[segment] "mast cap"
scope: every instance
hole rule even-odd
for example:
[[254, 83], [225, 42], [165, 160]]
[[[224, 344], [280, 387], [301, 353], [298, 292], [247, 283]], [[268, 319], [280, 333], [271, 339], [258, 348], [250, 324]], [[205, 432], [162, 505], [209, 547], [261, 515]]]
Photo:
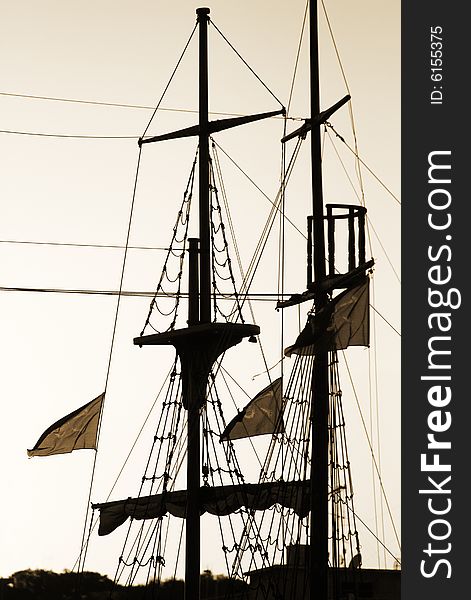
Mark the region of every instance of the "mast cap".
[[199, 18], [203, 18], [205, 16], [210, 14], [210, 8], [205, 7], [201, 7], [196, 9], [196, 14], [197, 14]]

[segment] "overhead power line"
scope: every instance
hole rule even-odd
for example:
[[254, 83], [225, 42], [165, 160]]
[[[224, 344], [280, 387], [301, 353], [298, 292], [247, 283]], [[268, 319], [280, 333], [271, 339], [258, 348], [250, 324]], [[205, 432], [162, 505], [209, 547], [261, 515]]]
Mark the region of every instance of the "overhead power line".
[[[198, 109], [195, 109], [155, 106], [98, 101], [37, 95], [5, 92], [0, 92], [0, 96], [26, 99], [78, 104], [94, 106], [134, 109], [152, 111], [156, 112], [159, 111], [180, 113], [199, 114]], [[93, 139], [139, 139], [139, 135], [102, 135], [80, 134], [67, 134], [1, 129], [0, 133], [9, 134], [30, 136], [60, 138]], [[247, 116], [246, 114], [229, 112], [211, 111], [208, 115], [228, 117], [240, 117]], [[303, 119], [300, 117], [286, 117], [291, 120], [298, 121]], [[281, 119], [281, 116], [276, 116], [271, 118]]]
[[[126, 249], [125, 245], [101, 244], [71, 243], [55, 242], [30, 241], [28, 240], [0, 240], [0, 244], [34, 245], [44, 246], [61, 247], [95, 248], [104, 249]], [[130, 245], [126, 248], [134, 250], [154, 250], [167, 251], [170, 249], [166, 247], [144, 246], [136, 246]], [[182, 249], [176, 248], [173, 250], [180, 250]]]
[[[43, 96], [4, 92], [0, 92], [0, 96], [14, 97], [26, 99], [41, 100], [57, 102], [69, 103], [99, 106], [138, 109], [151, 111], [155, 110], [155, 106], [110, 102], [65, 98], [59, 97]], [[159, 107], [158, 111], [176, 112], [198, 114], [198, 110], [196, 109], [175, 108], [167, 107]], [[225, 116], [242, 116], [244, 115], [234, 113], [212, 112], [210, 114]]]
[[[6, 286], [0, 286], [0, 291], [20, 292], [43, 293], [71, 294], [88, 295], [118, 296], [119, 295], [127, 297], [152, 297], [156, 296], [155, 291], [130, 291], [108, 290], [77, 289], [61, 288], [42, 288]], [[261, 301], [277, 301], [279, 296], [277, 293], [251, 293], [247, 294], [251, 299]], [[226, 300], [233, 302], [235, 294], [222, 294], [216, 294], [217, 299]], [[166, 293], [162, 292], [157, 294], [158, 297], [174, 298], [177, 294], [175, 293]], [[188, 293], [180, 292], [179, 296], [188, 297]], [[282, 294], [285, 296], [289, 296], [289, 294]]]
[[[155, 110], [155, 106], [100, 101], [76, 99], [57, 97], [35, 95], [4, 92], [0, 92], [0, 96], [21, 98], [25, 99], [40, 100], [58, 102], [79, 104], [95, 106], [111, 107], [135, 109], [151, 111]], [[199, 113], [198, 109], [179, 108], [171, 107], [159, 107], [157, 111], [195, 114]], [[209, 115], [232, 117], [242, 117], [248, 115], [241, 113], [213, 111], [209, 111]], [[304, 120], [300, 117], [286, 117], [291, 120]], [[272, 118], [282, 119], [281, 115]]]
[[139, 139], [139, 136], [135, 135], [128, 136], [110, 135], [93, 135], [71, 134], [65, 134], [47, 133], [23, 131], [11, 130], [0, 130], [0, 133], [9, 134], [40, 137], [57, 138], [91, 139]]
[[[128, 291], [108, 290], [77, 289], [61, 288], [36, 288], [13, 286], [0, 286], [0, 291], [9, 292], [25, 292], [34, 293], [65, 294], [109, 296], [140, 297], [152, 297], [156, 296], [155, 291]], [[251, 292], [243, 295], [253, 301], [273, 302], [279, 300], [280, 296], [289, 298], [294, 294], [290, 293], [279, 294], [278, 292], [260, 293]], [[401, 334], [372, 304], [371, 307], [399, 337]], [[229, 294], [216, 294], [217, 300], [225, 300], [233, 302], [235, 298], [235, 294], [227, 293]], [[177, 295], [173, 293], [158, 293], [157, 297], [173, 298]], [[181, 292], [179, 296], [188, 297], [188, 293]]]
[[[120, 103], [97, 101], [75, 99], [56, 97], [25, 94], [4, 92], [0, 92], [0, 96], [14, 97], [18, 98], [51, 101], [57, 102], [74, 103], [90, 105], [125, 108], [141, 109], [148, 110], [154, 110], [155, 107], [142, 105]], [[178, 109], [166, 109], [162, 108], [159, 110], [169, 110], [178, 111]], [[180, 112], [193, 112], [189, 111], [183, 110]]]

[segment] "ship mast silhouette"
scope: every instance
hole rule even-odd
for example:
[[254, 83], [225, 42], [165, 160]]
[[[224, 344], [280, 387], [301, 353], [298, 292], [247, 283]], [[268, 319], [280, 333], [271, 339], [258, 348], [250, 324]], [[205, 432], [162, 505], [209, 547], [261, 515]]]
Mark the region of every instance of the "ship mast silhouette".
[[[311, 520], [310, 565], [311, 579], [310, 594], [312, 600], [315, 596], [321, 600], [327, 600], [328, 592], [328, 416], [329, 408], [328, 351], [320, 351], [314, 358], [312, 381], [311, 425], [312, 429], [311, 480]], [[314, 281], [319, 282], [324, 280], [326, 273], [325, 264], [324, 215], [322, 177], [320, 123], [319, 126], [311, 126], [311, 173], [314, 249], [313, 257]], [[317, 12], [317, 1], [310, 0], [309, 7], [310, 39], [310, 104], [311, 120], [320, 113], [319, 67]], [[319, 288], [315, 294], [315, 302], [316, 314], [327, 305], [327, 293]], [[310, 284], [308, 273], [308, 287]]]
[[[351, 99], [348, 95], [321, 113], [320, 106], [317, 0], [309, 3], [310, 39], [310, 115], [299, 128], [281, 138], [282, 145], [298, 137], [297, 149], [310, 131], [312, 215], [307, 217], [307, 290], [277, 303], [279, 309], [314, 300], [306, 324], [293, 345], [285, 349], [285, 356], [298, 355], [283, 397], [282, 376], [259, 393], [233, 420], [222, 430], [220, 421], [214, 431], [208, 427], [207, 408], [212, 403], [222, 407], [219, 398], [212, 398], [215, 362], [230, 348], [246, 338], [254, 342], [261, 328], [244, 322], [239, 304], [240, 323], [230, 322], [232, 314], [219, 313], [227, 320], [216, 323], [218, 308], [216, 303], [218, 254], [212, 210], [221, 213], [209, 145], [211, 134], [285, 113], [286, 109], [233, 118], [209, 121], [208, 41], [209, 7], [196, 10], [199, 37], [199, 124], [153, 137], [140, 137], [139, 145], [194, 136], [198, 138], [198, 237], [188, 238], [189, 211], [196, 165], [195, 157], [169, 251], [177, 237], [178, 224], [186, 224], [179, 270], [178, 289], [174, 318], [167, 332], [144, 335], [157, 294], [153, 299], [145, 327], [133, 343], [138, 346], [157, 345], [174, 346], [180, 364], [178, 386], [174, 391], [172, 383], [178, 372], [175, 361], [169, 385], [177, 400], [163, 403], [163, 410], [173, 405], [177, 416], [167, 433], [154, 436], [154, 442], [169, 443], [164, 472], [157, 476], [161, 445], [156, 455], [155, 469], [150, 477], [146, 468], [138, 498], [91, 504], [100, 510], [99, 535], [107, 535], [127, 520], [158, 519], [160, 526], [166, 513], [185, 519], [185, 600], [200, 600], [201, 547], [201, 513], [208, 512], [221, 517], [247, 509], [241, 543], [222, 550], [235, 554], [231, 576], [250, 576], [251, 585], [245, 590], [251, 599], [254, 588], [272, 599], [307, 597], [314, 600], [328, 600], [330, 584], [348, 554], [343, 542], [349, 539], [352, 556], [348, 571], [362, 566], [356, 523], [343, 525], [342, 502], [353, 514], [353, 495], [338, 377], [337, 349], [369, 345], [369, 279], [366, 273], [375, 261], [366, 261], [365, 242], [366, 207], [355, 205], [323, 203], [321, 127], [328, 125], [327, 119]], [[96, 448], [99, 416], [104, 394], [53, 425], [43, 434], [29, 455], [46, 455], [69, 452], [79, 448]], [[211, 468], [207, 432], [223, 441], [267, 433], [274, 434], [257, 484], [246, 484], [234, 456], [225, 458], [235, 469]], [[170, 467], [177, 444], [179, 453], [186, 443], [179, 429], [181, 409], [187, 410], [186, 489], [177, 491], [167, 485], [183, 464], [179, 461], [175, 472]], [[188, 247], [188, 326], [175, 330], [184, 255]], [[255, 520], [255, 511], [266, 511], [277, 505], [298, 521], [284, 522], [282, 510], [276, 536], [272, 518], [268, 533]], [[246, 426], [245, 436], [229, 434], [234, 423], [242, 425], [250, 405], [257, 407], [271, 427]], [[137, 550], [133, 562], [119, 559], [126, 567], [148, 566], [166, 565], [163, 556], [154, 553], [146, 560], [139, 560]], [[242, 553], [248, 551], [261, 559], [261, 569], [250, 559], [249, 570], [243, 570]], [[280, 565], [270, 564], [265, 542], [275, 546], [272, 557], [286, 550]], [[231, 485], [216, 485], [209, 472], [230, 474]], [[77, 436], [71, 440], [56, 442], [64, 424]], [[163, 493], [142, 495], [144, 482], [149, 480], [152, 493], [157, 479]], [[336, 261], [336, 240], [346, 245], [346, 261]], [[234, 293], [238, 296], [231, 268], [227, 241], [222, 232]], [[285, 462], [283, 450], [272, 452], [278, 442], [285, 443], [291, 457]], [[329, 486], [332, 494], [332, 518], [329, 524]], [[150, 551], [148, 542], [142, 543], [142, 559]], [[329, 566], [329, 535], [332, 539], [331, 570]], [[95, 423], [85, 436], [91, 416]], [[336, 225], [342, 225], [340, 236], [336, 234]], [[156, 543], [162, 529], [153, 533]], [[168, 272], [165, 261], [161, 277]], [[353, 556], [353, 539], [358, 553]], [[283, 544], [278, 545], [280, 530]], [[334, 290], [346, 290], [334, 296]], [[219, 229], [224, 232], [221, 216]], [[299, 574], [302, 586], [296, 585]]]
[[[200, 515], [201, 499], [200, 476], [200, 412], [205, 403], [209, 375], [213, 365], [220, 355], [243, 339], [260, 334], [259, 326], [242, 323], [219, 323], [211, 321], [210, 161], [209, 152], [209, 139], [212, 133], [285, 113], [284, 109], [249, 116], [209, 121], [208, 110], [208, 51], [207, 34], [210, 8], [198, 8], [196, 12], [199, 31], [199, 125], [177, 131], [139, 140], [141, 144], [198, 135], [199, 143], [198, 165], [199, 181], [199, 238], [189, 239], [189, 282], [188, 328], [134, 338], [135, 345], [174, 345], [180, 360], [183, 389], [183, 404], [188, 413], [186, 541], [185, 558], [185, 600], [198, 600], [200, 596]], [[329, 256], [329, 272], [327, 276], [324, 228], [325, 221], [323, 201], [320, 128], [334, 112], [351, 98], [346, 96], [327, 110], [320, 113], [318, 52], [317, 3], [311, 0], [310, 9], [311, 117], [298, 129], [281, 139], [284, 144], [296, 136], [304, 137], [311, 130], [311, 180], [313, 215], [308, 217], [307, 290], [297, 299], [278, 303], [279, 309], [313, 298], [317, 315], [329, 302], [329, 292], [338, 287], [344, 287], [358, 275], [362, 275], [372, 262], [365, 263], [364, 250], [364, 226], [365, 208], [331, 204], [327, 212]], [[316, 352], [311, 384], [313, 401], [311, 405], [312, 455], [310, 490], [311, 535], [310, 548], [310, 599], [328, 600], [328, 519], [329, 401], [328, 348]], [[335, 220], [333, 208], [343, 209], [347, 212], [339, 218], [348, 218], [349, 242], [349, 273], [338, 276], [335, 272], [334, 248]], [[359, 222], [359, 259], [355, 259], [355, 219]]]
[[[285, 143], [297, 136], [305, 137], [311, 131], [311, 174], [312, 216], [308, 217], [307, 278], [307, 291], [297, 300], [278, 303], [280, 309], [308, 299], [314, 299], [316, 315], [325, 309], [329, 301], [326, 271], [326, 255], [325, 248], [321, 145], [321, 125], [338, 109], [351, 99], [348, 95], [325, 111], [320, 111], [319, 54], [318, 45], [318, 8], [316, 0], [309, 0], [309, 10], [310, 88], [310, 116], [300, 128], [284, 137], [281, 143]], [[311, 532], [309, 556], [310, 576], [310, 599], [328, 600], [328, 562], [329, 558], [328, 545], [328, 511], [329, 411], [329, 357], [327, 348], [322, 348], [315, 352], [311, 383], [312, 391], [311, 414], [311, 471], [310, 494]], [[330, 261], [329, 276], [334, 274], [335, 269], [333, 255]], [[331, 218], [329, 231], [333, 232], [334, 222]]]
[[189, 291], [188, 328], [163, 333], [141, 336], [133, 340], [136, 345], [171, 345], [175, 347], [181, 363], [181, 375], [183, 383], [183, 403], [188, 412], [187, 481], [186, 537], [185, 562], [185, 599], [197, 600], [200, 596], [200, 507], [201, 503], [200, 492], [200, 410], [206, 401], [206, 392], [209, 374], [214, 363], [221, 354], [244, 338], [260, 334], [260, 328], [255, 325], [236, 323], [211, 323], [211, 258], [210, 217], [210, 175], [209, 138], [212, 133], [284, 113], [284, 109], [245, 117], [209, 121], [208, 110], [208, 51], [207, 34], [210, 9], [203, 7], [196, 10], [199, 35], [199, 125], [170, 133], [140, 140], [141, 144], [197, 135], [199, 139], [198, 169], [199, 177], [199, 238], [189, 239]]

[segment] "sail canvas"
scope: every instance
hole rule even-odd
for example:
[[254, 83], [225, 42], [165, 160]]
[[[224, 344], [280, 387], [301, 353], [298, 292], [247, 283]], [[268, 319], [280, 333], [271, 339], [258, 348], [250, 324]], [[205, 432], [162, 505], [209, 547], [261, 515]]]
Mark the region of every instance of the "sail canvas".
[[[253, 510], [264, 510], [276, 504], [293, 510], [301, 519], [309, 515], [310, 503], [310, 480], [297, 481], [282, 481], [220, 486], [212, 487], [206, 486], [200, 487], [200, 496], [201, 502], [199, 514], [207, 513], [220, 516], [232, 514], [244, 507]], [[179, 518], [186, 518], [188, 496], [186, 490], [177, 490], [154, 495], [95, 504], [92, 508], [100, 510], [99, 536], [104, 536], [112, 532], [130, 517], [137, 520], [160, 518], [168, 513]]]
[[35, 445], [32, 449], [27, 450], [28, 456], [48, 456], [58, 454], [70, 453], [74, 450], [83, 449], [96, 449], [96, 444], [99, 419], [104, 397], [104, 394], [101, 395], [53, 424], [42, 434]]
[[309, 319], [305, 327], [296, 340], [295, 344], [285, 349], [285, 355], [289, 357], [293, 354], [313, 355], [318, 352], [344, 349], [350, 346], [369, 346], [369, 281], [367, 277], [364, 282], [343, 292], [327, 304], [325, 308]]
[[282, 379], [278, 378], [256, 395], [244, 408], [227, 426], [221, 436], [221, 440], [226, 441], [264, 434], [271, 434], [283, 431], [283, 426], [281, 418], [282, 406]]

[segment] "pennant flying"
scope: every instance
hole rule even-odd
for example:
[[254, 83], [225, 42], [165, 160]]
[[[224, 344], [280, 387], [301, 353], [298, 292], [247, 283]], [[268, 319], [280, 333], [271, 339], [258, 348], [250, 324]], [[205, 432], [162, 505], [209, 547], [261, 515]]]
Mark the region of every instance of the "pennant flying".
[[74, 450], [81, 449], [96, 449], [97, 433], [100, 413], [102, 408], [104, 393], [100, 396], [59, 420], [48, 428], [40, 437], [33, 449], [27, 450], [28, 456], [48, 456], [56, 454], [70, 453]]
[[343, 292], [328, 303], [326, 307], [309, 319], [305, 327], [296, 340], [295, 344], [285, 349], [284, 354], [289, 357], [293, 354], [311, 355], [332, 350], [344, 349], [350, 346], [369, 346], [369, 281], [367, 277], [364, 282]]
[[282, 412], [282, 379], [278, 378], [256, 395], [242, 411], [229, 423], [220, 437], [221, 441], [233, 440], [257, 435], [279, 433], [284, 430], [281, 414]]

